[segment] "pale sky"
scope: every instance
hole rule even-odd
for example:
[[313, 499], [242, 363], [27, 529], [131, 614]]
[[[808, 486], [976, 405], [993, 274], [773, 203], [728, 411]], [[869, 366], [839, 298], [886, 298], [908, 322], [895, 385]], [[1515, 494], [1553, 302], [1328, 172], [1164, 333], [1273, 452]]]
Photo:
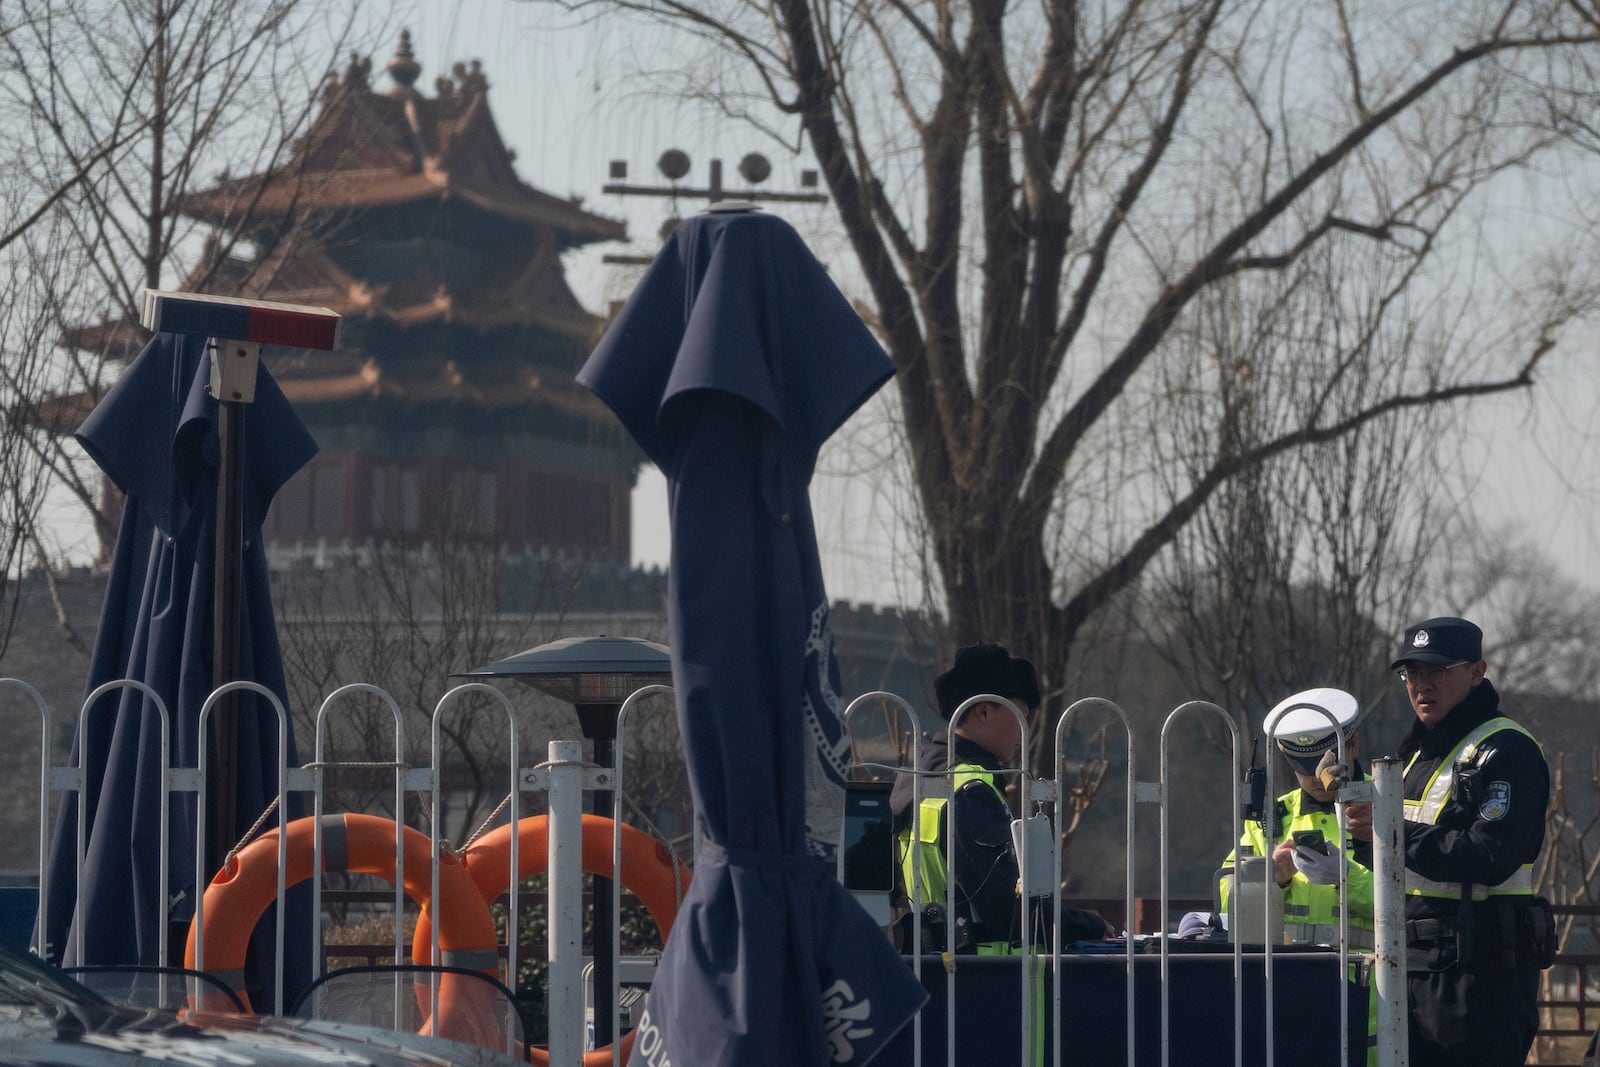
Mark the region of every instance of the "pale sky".
[[[632, 91], [621, 75], [633, 61], [618, 53], [631, 44], [627, 36], [597, 28], [565, 28], [550, 7], [504, 0], [430, 0], [416, 5], [396, 4], [394, 19], [411, 30], [417, 59], [424, 65], [418, 88], [431, 93], [433, 80], [456, 61], [481, 60], [491, 87], [489, 100], [504, 139], [515, 151], [521, 178], [551, 194], [582, 196], [587, 209], [627, 221], [634, 248], [609, 245], [585, 250], [567, 263], [569, 284], [589, 310], [602, 314], [609, 301], [626, 298], [640, 269], [605, 265], [603, 255], [625, 252], [647, 254], [656, 246], [663, 221], [701, 211], [705, 201], [605, 195], [609, 160], [626, 160], [629, 184], [662, 186], [655, 162], [666, 148], [688, 151], [693, 164], [685, 185], [705, 186], [711, 158], [722, 160], [725, 187], [740, 181], [734, 170], [746, 152], [761, 151], [774, 166], [767, 189], [798, 190], [801, 169], [815, 165], [762, 142], [756, 133], [674, 102]], [[838, 435], [821, 461], [813, 496], [829, 592], [836, 599], [882, 604], [906, 602], [905, 568], [896, 568], [884, 506], [873, 487], [833, 472], [862, 465], [862, 450], [850, 446], [855, 434], [875, 435], [867, 423], [880, 416], [869, 407]], [[634, 497], [634, 557], [636, 563], [666, 565], [668, 550], [665, 481], [647, 464]], [[828, 226], [828, 208], [800, 205], [767, 206], [806, 233]], [[393, 48], [374, 53], [374, 71], [381, 70]]]
[[[454, 60], [481, 59], [490, 82], [492, 107], [524, 180], [554, 194], [582, 196], [590, 210], [627, 220], [638, 252], [647, 252], [670, 212], [667, 200], [603, 194], [609, 159], [624, 159], [632, 184], [662, 184], [653, 162], [668, 147], [684, 148], [695, 161], [688, 182], [704, 184], [706, 160], [721, 157], [729, 181], [740, 155], [759, 148], [775, 163], [770, 188], [795, 187], [801, 167], [813, 165], [761, 143], [755, 133], [683, 103], [635, 92], [622, 75], [638, 61], [638, 36], [603, 23], [576, 29], [548, 5], [502, 0], [432, 0], [394, 8], [396, 22], [411, 28], [425, 88]], [[1568, 351], [1543, 374], [1536, 392], [1482, 402], [1474, 410], [1459, 469], [1476, 479], [1470, 506], [1485, 522], [1512, 521], [1583, 583], [1600, 587], [1600, 461], [1600, 409], [1593, 347]], [[830, 591], [837, 597], [882, 604], [905, 599], [906, 568], [893, 566], [892, 517], [881, 493], [857, 478], [827, 474], [852, 466], [859, 451], [841, 445], [824, 458], [821, 491], [814, 490]], [[601, 264], [599, 256], [622, 248], [591, 249], [569, 264], [569, 278], [580, 299], [594, 312], [626, 294], [638, 272]], [[653, 468], [645, 473], [635, 500], [635, 555], [641, 563], [664, 563], [667, 548], [664, 485]], [[778, 207], [803, 233], [828, 227], [827, 208]], [[861, 415], [841, 436], [878, 436]], [[676, 213], [689, 214], [704, 205], [685, 201]], [[380, 68], [389, 55], [379, 52], [373, 66]]]
[[[634, 246], [607, 245], [585, 250], [568, 261], [568, 279], [581, 302], [597, 314], [627, 295], [640, 271], [603, 263], [604, 254], [651, 252], [663, 221], [700, 210], [704, 203], [604, 194], [609, 160], [626, 160], [632, 184], [662, 185], [654, 161], [670, 146], [688, 151], [694, 163], [686, 183], [704, 185], [710, 158], [722, 159], [726, 184], [739, 181], [733, 170], [742, 155], [759, 149], [774, 163], [769, 188], [797, 188], [801, 169], [815, 164], [762, 141], [757, 133], [685, 103], [638, 91], [623, 76], [653, 42], [605, 22], [579, 28], [549, 5], [503, 0], [412, 0], [378, 13], [390, 26], [373, 52], [376, 85], [384, 88], [383, 66], [392, 54], [400, 26], [409, 27], [423, 72], [417, 87], [431, 94], [433, 81], [457, 61], [480, 60], [491, 86], [490, 105], [523, 179], [552, 194], [581, 196], [588, 210], [627, 221]], [[1542, 375], [1536, 392], [1479, 403], [1458, 462], [1475, 481], [1470, 506], [1486, 522], [1512, 521], [1583, 584], [1600, 587], [1600, 461], [1600, 405], [1593, 345], [1567, 352]], [[824, 454], [813, 494], [830, 595], [862, 603], [910, 603], [918, 598], [904, 559], [905, 539], [882, 475], [883, 405], [894, 393], [890, 384], [878, 403], [853, 419]], [[634, 557], [640, 565], [665, 564], [668, 543], [664, 484], [658, 472], [647, 467], [634, 497]], [[771, 206], [808, 236], [833, 230], [829, 207]], [[838, 277], [850, 267], [843, 248], [817, 249]]]

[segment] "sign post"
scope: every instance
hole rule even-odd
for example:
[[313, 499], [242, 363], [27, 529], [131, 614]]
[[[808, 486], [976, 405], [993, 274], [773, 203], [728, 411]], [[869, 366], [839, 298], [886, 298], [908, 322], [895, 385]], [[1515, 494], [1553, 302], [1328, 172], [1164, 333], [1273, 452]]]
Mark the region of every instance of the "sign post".
[[[212, 690], [238, 678], [243, 525], [244, 432], [250, 403], [254, 403], [262, 344], [331, 351], [338, 345], [342, 317], [326, 308], [180, 292], [146, 289], [139, 321], [151, 331], [206, 336], [211, 357], [210, 394], [218, 401], [217, 428], [219, 445], [212, 624]], [[210, 824], [207, 861], [215, 871], [238, 836], [237, 797], [238, 726], [235, 697], [230, 694], [219, 703]], [[205, 872], [196, 872], [203, 885]]]

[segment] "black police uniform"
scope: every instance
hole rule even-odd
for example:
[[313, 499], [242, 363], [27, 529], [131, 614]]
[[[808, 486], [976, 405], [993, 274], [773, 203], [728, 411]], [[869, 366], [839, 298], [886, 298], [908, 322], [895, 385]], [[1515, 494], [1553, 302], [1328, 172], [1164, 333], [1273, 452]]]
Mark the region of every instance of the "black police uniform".
[[[1530, 894], [1493, 896], [1466, 906], [1459, 897], [1416, 895], [1416, 875], [1433, 882], [1501, 886], [1535, 861], [1542, 849], [1550, 772], [1537, 742], [1517, 729], [1500, 729], [1483, 740], [1472, 769], [1456, 776], [1449, 798], [1433, 823], [1406, 822], [1408, 981], [1410, 997], [1410, 1061], [1413, 1067], [1481, 1065], [1493, 1067], [1523, 1063], [1538, 1026], [1536, 1002], [1540, 955], [1551, 950], [1547, 909]], [[1499, 716], [1499, 695], [1486, 678], [1433, 730], [1416, 721], [1400, 745], [1407, 801], [1419, 801], [1442, 763], [1476, 727]]]
[[[947, 851], [948, 875], [955, 880], [958, 914], [956, 943], [958, 951], [971, 951], [978, 946], [1002, 943], [1020, 944], [1019, 867], [1011, 836], [1012, 811], [996, 790], [982, 781], [970, 781], [956, 789], [951, 801], [956, 839], [953, 856]], [[918, 761], [924, 775], [942, 772], [952, 766], [976, 766], [993, 773], [1004, 765], [992, 752], [968, 739], [956, 734], [953, 764], [945, 736], [923, 740]], [[1096, 912], [1065, 907], [1061, 908], [1061, 943], [1102, 940], [1111, 934], [1105, 920]], [[899, 773], [891, 797], [897, 834], [911, 824], [912, 774]], [[1034, 901], [1030, 921], [1035, 945], [1047, 940], [1051, 925], [1050, 900]], [[925, 936], [931, 936], [937, 946], [944, 944], [944, 931], [925, 928]], [[902, 949], [911, 946], [909, 935], [903, 932], [899, 939]], [[994, 774], [995, 787], [1004, 788], [1004, 778]]]
[[[949, 875], [955, 882], [960, 932], [957, 946], [1017, 940], [1017, 889], [1018, 867], [1011, 840], [1012, 811], [994, 789], [979, 781], [971, 781], [957, 789], [951, 801], [955, 833], [953, 856], [946, 848]], [[984, 747], [959, 735], [955, 736], [954, 765], [975, 766], [994, 773], [1002, 768], [1001, 760]], [[942, 772], [953, 765], [945, 736], [923, 740], [918, 763], [924, 774]], [[891, 799], [897, 831], [910, 824], [914, 814], [910, 811], [913, 775], [898, 774]], [[1004, 787], [1004, 779], [996, 775], [996, 786]]]

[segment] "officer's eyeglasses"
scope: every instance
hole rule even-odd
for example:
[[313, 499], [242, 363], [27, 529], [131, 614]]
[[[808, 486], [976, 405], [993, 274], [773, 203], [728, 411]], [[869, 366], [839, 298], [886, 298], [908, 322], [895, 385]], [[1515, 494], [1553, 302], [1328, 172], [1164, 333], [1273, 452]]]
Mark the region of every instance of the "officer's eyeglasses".
[[1459, 661], [1448, 664], [1440, 665], [1409, 664], [1399, 668], [1397, 674], [1403, 682], [1420, 684], [1436, 681], [1446, 672], [1461, 666], [1466, 665], [1468, 661]]

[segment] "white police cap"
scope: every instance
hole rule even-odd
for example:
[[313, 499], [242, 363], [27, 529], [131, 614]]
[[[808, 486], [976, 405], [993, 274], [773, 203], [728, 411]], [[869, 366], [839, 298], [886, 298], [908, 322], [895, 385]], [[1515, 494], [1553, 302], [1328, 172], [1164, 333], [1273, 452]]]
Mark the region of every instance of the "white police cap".
[[[1275, 741], [1287, 757], [1317, 757], [1337, 744], [1335, 722], [1338, 730], [1347, 733], [1354, 726], [1359, 714], [1359, 703], [1353, 695], [1340, 689], [1324, 687], [1298, 692], [1284, 699], [1270, 711], [1265, 720], [1265, 733]], [[1332, 713], [1332, 723], [1324, 712]]]

